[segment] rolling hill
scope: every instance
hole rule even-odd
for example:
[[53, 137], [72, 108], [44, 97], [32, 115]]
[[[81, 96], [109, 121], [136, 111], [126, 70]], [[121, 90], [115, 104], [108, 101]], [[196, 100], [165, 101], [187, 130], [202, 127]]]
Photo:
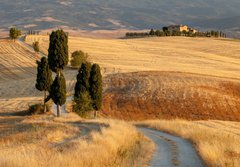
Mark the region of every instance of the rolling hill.
[[1, 68], [0, 83], [4, 81], [11, 81], [19, 79], [22, 79], [35, 76], [35, 72], [36, 64], [35, 60], [40, 58], [39, 57], [39, 56], [31, 52], [27, 49], [16, 42], [16, 43], [6, 40], [2, 40], [4, 41], [0, 41], [0, 55]]
[[[95, 62], [99, 63], [107, 74], [127, 72], [152, 71], [173, 71], [209, 75], [227, 78], [231, 78], [240, 79], [240, 75], [238, 71], [240, 70], [239, 53], [239, 40], [223, 39], [193, 38], [173, 37], [134, 39], [127, 40], [115, 39], [96, 39], [77, 37], [69, 37], [69, 50], [70, 54], [77, 50], [82, 50], [90, 54], [90, 59]], [[31, 45], [35, 41], [40, 41], [40, 50], [46, 54], [49, 44], [49, 37], [42, 35], [26, 36], [26, 42]]]
[[[226, 39], [186, 38], [181, 37], [163, 38], [136, 39], [132, 40], [95, 39], [75, 37], [69, 37], [69, 43], [70, 53], [76, 50], [81, 49], [90, 54], [90, 60], [101, 65], [104, 78], [104, 107], [101, 113], [103, 116], [130, 120], [134, 119], [139, 120], [153, 118], [182, 118], [194, 120], [203, 119], [236, 120], [240, 120], [239, 105], [240, 85], [239, 62], [238, 51], [240, 50], [238, 41]], [[35, 76], [31, 75], [25, 79], [15, 79], [15, 81], [10, 83], [5, 81], [1, 83], [1, 97], [0, 101], [3, 112], [21, 110], [27, 109], [28, 105], [41, 100], [42, 94], [34, 88]], [[48, 36], [27, 36], [26, 42], [30, 44], [34, 41], [40, 41], [40, 49], [46, 53], [48, 45]], [[68, 93], [72, 93], [74, 89], [75, 79], [77, 71], [67, 68], [65, 74], [67, 81]], [[33, 74], [36, 71], [32, 69]], [[14, 60], [19, 62], [19, 59]], [[19, 57], [24, 56], [20, 54]]]

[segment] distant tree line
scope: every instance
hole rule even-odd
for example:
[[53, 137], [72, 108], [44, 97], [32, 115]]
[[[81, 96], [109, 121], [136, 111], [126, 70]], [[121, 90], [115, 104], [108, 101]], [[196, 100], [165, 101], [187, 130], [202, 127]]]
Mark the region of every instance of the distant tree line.
[[27, 34], [30, 35], [39, 35], [40, 31], [30, 30], [28, 30]]
[[[10, 28], [9, 33], [9, 37], [15, 41], [18, 37], [22, 35], [22, 34], [21, 30], [15, 27], [11, 27], [13, 28]], [[27, 35], [39, 35], [40, 31], [29, 30], [27, 33]]]
[[126, 37], [131, 38], [144, 37], [150, 36], [149, 35], [149, 33], [147, 32], [127, 32], [126, 35]]
[[152, 37], [156, 36], [156, 37], [173, 36], [178, 36], [195, 37], [209, 37], [222, 38], [226, 38], [227, 36], [227, 34], [221, 31], [215, 31], [215, 30], [203, 32], [196, 32], [194, 33], [190, 31], [181, 31], [183, 32], [177, 31], [170, 31], [169, 32], [168, 27], [163, 27], [162, 29], [158, 29], [156, 30], [152, 29], [148, 32], [127, 32], [125, 35], [126, 38], [137, 38]]

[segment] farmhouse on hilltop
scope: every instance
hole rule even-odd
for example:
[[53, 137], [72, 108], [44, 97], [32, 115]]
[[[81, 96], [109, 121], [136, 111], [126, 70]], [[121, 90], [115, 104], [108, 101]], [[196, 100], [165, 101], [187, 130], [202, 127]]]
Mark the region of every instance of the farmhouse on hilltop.
[[186, 32], [196, 33], [198, 31], [196, 29], [188, 27], [187, 25], [172, 25], [167, 27], [168, 29], [168, 31], [173, 32], [174, 31], [181, 32], [185, 31]]

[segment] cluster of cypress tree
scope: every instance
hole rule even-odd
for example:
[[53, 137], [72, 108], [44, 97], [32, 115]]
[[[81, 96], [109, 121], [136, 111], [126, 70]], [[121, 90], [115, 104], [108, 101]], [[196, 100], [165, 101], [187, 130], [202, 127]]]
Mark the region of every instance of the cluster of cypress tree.
[[68, 63], [68, 35], [62, 30], [56, 30], [58, 31], [53, 31], [50, 36], [50, 40], [48, 52], [48, 62], [52, 71], [56, 73], [56, 76], [54, 81], [52, 85], [51, 84], [50, 94], [48, 99], [52, 99], [57, 106], [57, 115], [59, 118], [60, 114], [60, 106], [62, 106], [66, 101], [66, 83], [63, 73], [62, 75], [62, 70], [65, 68]]
[[82, 116], [85, 116], [87, 112], [93, 109], [95, 112], [94, 116], [96, 117], [97, 113], [97, 111], [101, 109], [102, 105], [102, 77], [100, 69], [100, 67], [97, 63], [92, 65], [88, 62], [84, 63], [82, 63], [77, 76], [77, 84], [76, 82], [75, 88], [74, 101], [75, 103], [73, 108], [75, 112]]
[[[52, 99], [57, 106], [57, 116], [60, 116], [60, 108], [66, 101], [66, 82], [62, 71], [68, 63], [68, 37], [66, 33], [62, 30], [52, 31], [52, 33], [50, 36], [50, 42], [48, 52], [48, 59], [44, 57], [41, 60], [41, 62], [37, 61], [38, 67], [37, 79], [36, 88], [41, 91], [44, 91], [44, 107], [46, 102]], [[73, 109], [80, 115], [85, 115], [89, 111], [93, 109], [96, 111], [95, 114], [96, 117], [97, 110], [101, 109], [102, 103], [102, 77], [99, 64], [92, 64], [88, 62], [84, 62], [79, 69], [77, 77], [77, 82], [75, 87], [74, 100], [75, 104]], [[54, 81], [52, 81], [52, 74], [51, 70], [56, 73]], [[50, 91], [48, 97], [46, 97], [46, 91]]]
[[[36, 88], [41, 91], [45, 91], [48, 90], [49, 94], [47, 98], [45, 93], [44, 99], [44, 104], [52, 98], [53, 102], [57, 105], [57, 116], [60, 116], [60, 106], [62, 106], [66, 101], [66, 83], [63, 73], [62, 75], [62, 71], [68, 63], [68, 37], [66, 33], [62, 30], [56, 30], [58, 31], [53, 31], [50, 36], [50, 42], [48, 52], [48, 61], [47, 58], [42, 58], [41, 62], [42, 63], [38, 62], [38, 70]], [[52, 74], [50, 70], [51, 69], [54, 73], [55, 71], [56, 75], [55, 79], [52, 84]]]

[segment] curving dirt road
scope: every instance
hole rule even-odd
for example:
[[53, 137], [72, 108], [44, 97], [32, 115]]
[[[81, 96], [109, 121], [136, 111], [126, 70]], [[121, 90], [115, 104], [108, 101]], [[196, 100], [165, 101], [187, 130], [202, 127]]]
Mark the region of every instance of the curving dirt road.
[[150, 163], [150, 167], [204, 167], [203, 163], [197, 153], [194, 149], [191, 143], [179, 137], [173, 136], [169, 134], [160, 131], [142, 127], [138, 127], [139, 131], [141, 132], [155, 142], [156, 146], [156, 149], [153, 158]]

